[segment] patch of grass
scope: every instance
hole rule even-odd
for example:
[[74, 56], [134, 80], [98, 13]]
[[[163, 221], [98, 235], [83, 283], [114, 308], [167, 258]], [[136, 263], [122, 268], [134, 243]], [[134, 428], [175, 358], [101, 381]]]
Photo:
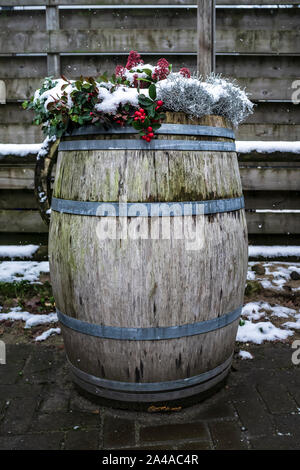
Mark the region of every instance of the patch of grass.
[[40, 284], [29, 283], [31, 282], [23, 280], [19, 282], [16, 281], [11, 283], [4, 282], [0, 282], [0, 304], [6, 308], [10, 308], [17, 305], [25, 309], [25, 308], [38, 313], [45, 311], [53, 311], [55, 303], [52, 291], [51, 284], [47, 281]]
[[249, 297], [250, 297], [256, 294], [261, 293], [262, 289], [262, 288], [261, 284], [257, 281], [247, 281], [247, 285], [245, 291], [245, 295]]

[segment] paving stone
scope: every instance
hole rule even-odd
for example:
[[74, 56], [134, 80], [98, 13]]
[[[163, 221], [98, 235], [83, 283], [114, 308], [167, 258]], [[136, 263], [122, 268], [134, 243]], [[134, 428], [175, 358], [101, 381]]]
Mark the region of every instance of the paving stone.
[[300, 413], [299, 410], [296, 414], [292, 414], [279, 416], [275, 416], [274, 419], [276, 427], [278, 433], [285, 435], [290, 435], [299, 441], [300, 439]]
[[99, 448], [99, 430], [87, 431], [76, 430], [72, 430], [67, 433], [65, 444], [65, 450], [94, 450]]
[[[179, 450], [211, 450], [212, 448], [212, 446], [210, 442], [208, 441], [198, 441], [196, 442], [190, 442], [182, 443], [176, 446], [176, 449]], [[200, 461], [199, 459], [199, 463], [201, 463]]]
[[266, 378], [264, 382], [257, 383], [257, 388], [267, 407], [271, 413], [286, 413], [294, 411], [297, 411], [297, 406], [293, 399], [289, 395], [285, 387], [280, 383], [276, 380], [271, 380]]
[[135, 425], [133, 420], [118, 418], [120, 417], [105, 416], [104, 422], [103, 433], [103, 442], [104, 448], [116, 447], [135, 446]]
[[279, 370], [277, 374], [278, 382], [283, 383], [296, 402], [299, 408], [300, 406], [300, 368], [295, 367], [288, 370]]
[[66, 392], [58, 390], [57, 392], [52, 391], [52, 393], [45, 396], [41, 406], [41, 412], [47, 412], [45, 413], [60, 411], [65, 410], [63, 411], [68, 411], [69, 399], [69, 393], [67, 390]]
[[6, 364], [0, 364], [0, 384], [14, 384], [23, 374], [23, 370], [24, 366], [29, 354], [29, 350], [22, 347], [20, 353], [16, 348], [12, 348], [7, 345], [7, 349]]
[[208, 420], [223, 419], [236, 419], [234, 407], [233, 408], [232, 404], [223, 401], [215, 403], [207, 403], [199, 404], [195, 410], [194, 414], [194, 418], [196, 421], [201, 420], [205, 420], [210, 421]]
[[99, 415], [89, 414], [91, 413], [69, 412], [65, 412], [61, 412], [49, 413], [40, 413], [32, 420], [31, 427], [31, 431], [52, 431], [67, 430], [79, 426], [79, 428], [84, 429], [90, 427], [100, 427], [100, 422]]
[[45, 349], [39, 348], [38, 350], [34, 350], [28, 360], [24, 369], [23, 374], [24, 380], [26, 380], [30, 383], [41, 383], [50, 382], [52, 378], [54, 380], [57, 373], [57, 367], [54, 349], [46, 348]]
[[269, 415], [264, 408], [258, 397], [254, 396], [244, 401], [237, 401], [235, 404], [238, 414], [242, 423], [247, 430], [251, 435], [260, 435], [274, 432], [275, 430]]
[[240, 427], [237, 423], [228, 422], [222, 421], [224, 422], [212, 422], [209, 426], [216, 450], [234, 450], [247, 449], [247, 444], [244, 437], [243, 433]]
[[71, 392], [70, 404], [70, 408], [71, 410], [84, 411], [95, 413], [99, 413], [99, 406], [90, 401], [84, 397], [80, 395], [75, 391], [75, 390]]
[[149, 442], [172, 441], [170, 440], [179, 441], [185, 439], [192, 439], [207, 440], [209, 437], [208, 430], [206, 424], [201, 422], [193, 422], [182, 424], [181, 423], [175, 424], [166, 425], [150, 426], [142, 427], [140, 430], [140, 436], [141, 442]]
[[252, 448], [256, 450], [299, 450], [299, 442], [296, 442], [295, 439], [289, 436], [284, 436], [272, 435], [270, 436], [266, 436], [258, 438], [250, 438], [250, 443]]
[[143, 450], [150, 451], [163, 450], [167, 451], [168, 450], [175, 450], [177, 449], [175, 443], [174, 445], [164, 444], [159, 444], [155, 445], [142, 445], [132, 449], [137, 450]]
[[21, 434], [27, 431], [32, 421], [33, 416], [39, 402], [37, 398], [30, 398], [20, 398], [11, 400], [6, 411], [4, 420], [2, 422], [0, 428], [0, 434], [5, 434], [9, 433], [14, 434]]
[[41, 396], [42, 389], [42, 385], [33, 385], [26, 383], [21, 382], [17, 384], [0, 384], [0, 399], [7, 400], [14, 398], [37, 397]]
[[0, 450], [60, 450], [64, 437], [64, 433], [49, 433], [45, 434], [29, 434], [17, 436], [9, 437], [1, 437], [0, 442]]

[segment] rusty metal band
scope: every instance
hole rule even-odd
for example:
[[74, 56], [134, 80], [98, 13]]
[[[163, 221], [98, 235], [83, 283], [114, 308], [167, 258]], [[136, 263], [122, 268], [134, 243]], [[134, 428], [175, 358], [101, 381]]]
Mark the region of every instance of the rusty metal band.
[[113, 139], [109, 140], [79, 140], [61, 141], [58, 149], [59, 151], [108, 150], [168, 150], [191, 151], [235, 152], [236, 152], [236, 147], [234, 142], [199, 141], [179, 140], [153, 140], [149, 143], [142, 140], [134, 139]]
[[242, 307], [240, 306], [234, 310], [213, 319], [189, 324], [185, 324], [177, 326], [136, 328], [101, 325], [87, 322], [68, 316], [56, 308], [58, 319], [63, 325], [78, 332], [87, 335], [103, 338], [132, 341], [147, 341], [171, 339], [197, 335], [205, 333], [223, 328], [237, 320], [241, 316]]
[[159, 392], [182, 389], [195, 386], [208, 381], [221, 374], [230, 367], [232, 360], [232, 354], [227, 360], [213, 369], [195, 376], [171, 381], [158, 382], [138, 383], [116, 381], [100, 378], [85, 372], [72, 364], [68, 357], [68, 362], [71, 369], [72, 373], [82, 381], [108, 390], [122, 391], [130, 393], [139, 392], [137, 393], [150, 392]]
[[[154, 132], [157, 134], [164, 135], [180, 135], [203, 136], [221, 137], [235, 140], [235, 133], [230, 129], [221, 127], [203, 126], [194, 125], [174, 124], [162, 124], [160, 128]], [[75, 129], [68, 133], [65, 133], [65, 136], [97, 135], [130, 134], [138, 134], [138, 131], [131, 126], [119, 127], [121, 126], [113, 126], [108, 128], [93, 126], [82, 126], [82, 127]]]
[[104, 216], [119, 217], [166, 217], [181, 216], [204, 215], [235, 211], [239, 210], [244, 208], [244, 198], [242, 197], [194, 202], [169, 202], [147, 203], [128, 203], [75, 201], [52, 197], [52, 210], [57, 212], [77, 215], [106, 217]]

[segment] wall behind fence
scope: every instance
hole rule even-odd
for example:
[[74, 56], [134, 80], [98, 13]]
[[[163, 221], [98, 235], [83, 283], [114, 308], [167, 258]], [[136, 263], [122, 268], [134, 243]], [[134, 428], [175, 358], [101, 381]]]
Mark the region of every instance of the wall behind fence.
[[[0, 143], [37, 143], [44, 139], [39, 128], [31, 124], [32, 114], [21, 109], [21, 102], [32, 95], [44, 76], [63, 74], [72, 79], [80, 76], [99, 75], [105, 71], [111, 73], [118, 62], [124, 65], [129, 49], [139, 50], [147, 62], [155, 62], [162, 56], [166, 57], [175, 67], [186, 66], [195, 71], [197, 57], [196, 2], [189, 0], [160, 0], [151, 5], [146, 1], [127, 0], [122, 2], [101, 0], [44, 1], [34, 0], [0, 0], [0, 79], [5, 81], [7, 89], [7, 105], [0, 105]], [[300, 78], [300, 2], [217, 0], [216, 45], [216, 67], [223, 75], [236, 78], [241, 86], [245, 86], [256, 104], [255, 112], [237, 131], [237, 140], [297, 140], [300, 133], [300, 106], [292, 103], [293, 83]], [[295, 236], [300, 235], [299, 215], [291, 213], [259, 213], [254, 210], [296, 209], [300, 207], [300, 159], [297, 155], [281, 153], [276, 155], [252, 154], [240, 156], [240, 166], [247, 206], [249, 232], [256, 236], [261, 234]], [[19, 160], [12, 157], [0, 161], [0, 233], [33, 233], [47, 230], [37, 213], [32, 191], [33, 183], [33, 158]]]

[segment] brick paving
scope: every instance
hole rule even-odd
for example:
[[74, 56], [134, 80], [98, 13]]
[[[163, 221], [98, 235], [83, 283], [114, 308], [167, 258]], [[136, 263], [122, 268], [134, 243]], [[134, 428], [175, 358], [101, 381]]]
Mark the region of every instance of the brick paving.
[[62, 347], [33, 344], [7, 344], [7, 364], [0, 367], [0, 449], [40, 449], [44, 450], [65, 449], [71, 450], [102, 449], [187, 450], [222, 449], [300, 449], [300, 366], [292, 365], [291, 358], [293, 350], [288, 343], [266, 344], [246, 347], [254, 356], [254, 360], [243, 360], [235, 358], [231, 373], [224, 388], [206, 400], [175, 412], [155, 413], [113, 408], [102, 403], [95, 404], [79, 394], [71, 380]]

